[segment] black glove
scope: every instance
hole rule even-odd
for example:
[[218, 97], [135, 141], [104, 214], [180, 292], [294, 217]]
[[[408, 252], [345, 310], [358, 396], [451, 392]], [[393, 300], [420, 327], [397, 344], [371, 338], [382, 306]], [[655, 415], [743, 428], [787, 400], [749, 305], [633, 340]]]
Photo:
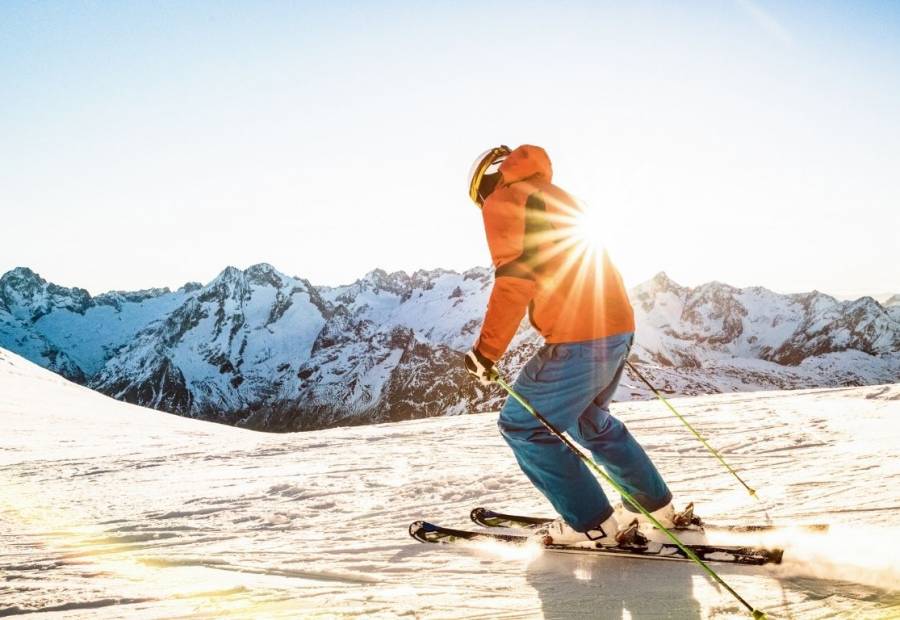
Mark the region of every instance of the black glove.
[[499, 374], [494, 367], [494, 362], [485, 357], [477, 349], [473, 349], [464, 356], [464, 364], [467, 371], [478, 379], [485, 386], [489, 385], [499, 378]]

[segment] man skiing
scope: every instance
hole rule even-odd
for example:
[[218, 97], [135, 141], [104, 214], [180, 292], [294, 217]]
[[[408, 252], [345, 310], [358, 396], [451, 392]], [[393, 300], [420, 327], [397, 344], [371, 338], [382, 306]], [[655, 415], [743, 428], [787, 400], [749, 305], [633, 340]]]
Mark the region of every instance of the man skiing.
[[[469, 196], [482, 210], [486, 236], [495, 269], [495, 279], [479, 338], [464, 359], [466, 370], [487, 385], [498, 377], [494, 365], [504, 354], [527, 310], [534, 328], [544, 336], [546, 344], [526, 363], [513, 387], [558, 429], [567, 432], [591, 453], [594, 459], [666, 528], [673, 525], [672, 495], [650, 459], [622, 422], [611, 415], [608, 408], [619, 381], [634, 338], [634, 314], [621, 278], [606, 252], [584, 242], [577, 227], [583, 210], [573, 198], [552, 183], [551, 163], [544, 149], [524, 144], [512, 151], [504, 145], [485, 152], [474, 163], [469, 180]], [[608, 498], [585, 464], [512, 397], [501, 410], [497, 425], [525, 474], [562, 516], [537, 534], [561, 545], [591, 541], [614, 547], [623, 536]], [[625, 509], [643, 518], [626, 500]]]

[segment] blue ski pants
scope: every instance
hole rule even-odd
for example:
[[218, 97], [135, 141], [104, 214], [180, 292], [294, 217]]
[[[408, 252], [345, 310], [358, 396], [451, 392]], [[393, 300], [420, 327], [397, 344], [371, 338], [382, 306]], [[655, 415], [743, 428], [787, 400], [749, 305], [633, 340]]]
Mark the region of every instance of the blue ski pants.
[[[588, 450], [598, 464], [648, 511], [657, 510], [671, 501], [671, 493], [648, 456], [621, 421], [611, 415], [608, 407], [621, 377], [633, 340], [633, 333], [625, 333], [591, 341], [545, 345], [528, 362], [517, 377], [514, 388], [559, 431], [565, 431], [578, 443]], [[579, 531], [593, 529], [613, 513], [613, 509], [598, 481], [587, 465], [514, 399], [510, 397], [502, 408], [498, 422], [501, 434], [512, 449], [521, 468], [534, 485], [541, 491], [570, 526]], [[625, 508], [638, 512], [625, 500]]]

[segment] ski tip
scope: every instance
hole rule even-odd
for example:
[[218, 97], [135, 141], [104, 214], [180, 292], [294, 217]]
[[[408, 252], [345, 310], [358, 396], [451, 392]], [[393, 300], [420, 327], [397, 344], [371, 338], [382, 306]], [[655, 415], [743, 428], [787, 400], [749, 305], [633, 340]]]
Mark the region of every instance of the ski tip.
[[413, 521], [409, 526], [408, 531], [410, 536], [416, 540], [423, 541], [423, 537], [422, 536], [425, 529], [426, 522], [422, 521]]
[[421, 542], [435, 542], [436, 538], [435, 533], [440, 531], [442, 528], [426, 521], [419, 520], [411, 523], [409, 527], [409, 532], [410, 536]]
[[488, 511], [485, 507], [477, 507], [472, 509], [470, 513], [470, 518], [474, 523], [478, 524], [482, 524], [484, 516]]

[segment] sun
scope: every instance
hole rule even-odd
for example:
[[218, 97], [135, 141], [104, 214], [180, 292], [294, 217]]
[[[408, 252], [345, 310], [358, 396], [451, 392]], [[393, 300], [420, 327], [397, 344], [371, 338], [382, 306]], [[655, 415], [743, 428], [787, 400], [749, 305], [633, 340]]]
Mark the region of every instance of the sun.
[[606, 253], [601, 233], [609, 228], [609, 222], [601, 220], [592, 210], [586, 208], [579, 202], [558, 200], [550, 203], [546, 215], [548, 225], [530, 234], [527, 245], [540, 249], [534, 258], [535, 264], [546, 265], [553, 264], [554, 280], [559, 281], [572, 278], [575, 286], [585, 285], [589, 281], [593, 281], [597, 273], [602, 272]]
[[594, 210], [584, 207], [572, 216], [572, 232], [575, 243], [586, 253], [591, 253], [602, 254], [604, 247], [602, 235], [604, 228], [604, 224]]

